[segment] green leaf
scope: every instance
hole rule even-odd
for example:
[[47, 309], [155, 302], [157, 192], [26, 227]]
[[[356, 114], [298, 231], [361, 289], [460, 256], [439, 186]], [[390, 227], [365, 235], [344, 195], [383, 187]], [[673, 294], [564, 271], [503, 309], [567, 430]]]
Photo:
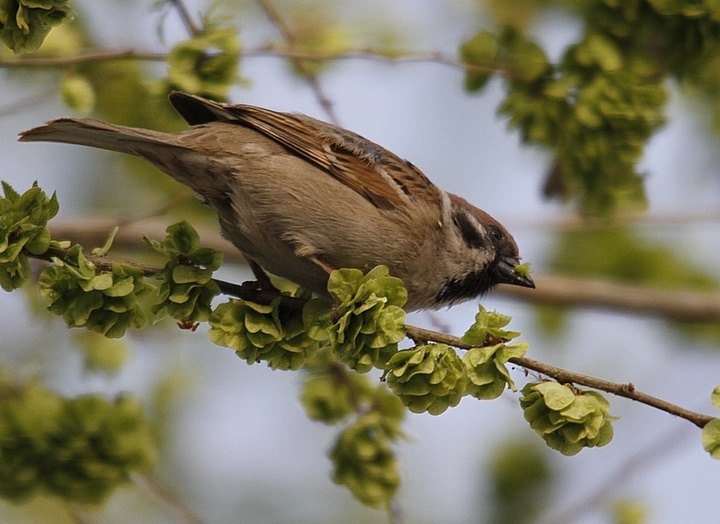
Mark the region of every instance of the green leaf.
[[546, 406], [552, 410], [559, 411], [569, 407], [575, 400], [575, 395], [569, 387], [555, 382], [548, 381], [539, 384], [535, 386], [535, 390], [539, 392], [543, 395]]
[[113, 242], [116, 235], [119, 230], [119, 226], [116, 226], [111, 232], [108, 237], [106, 241], [102, 247], [93, 249], [92, 254], [99, 256], [105, 256], [111, 247]]

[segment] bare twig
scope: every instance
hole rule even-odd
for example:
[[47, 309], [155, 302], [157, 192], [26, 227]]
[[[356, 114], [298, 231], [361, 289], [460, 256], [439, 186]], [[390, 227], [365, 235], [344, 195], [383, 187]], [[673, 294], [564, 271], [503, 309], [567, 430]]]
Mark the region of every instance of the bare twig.
[[[666, 412], [686, 419], [702, 429], [713, 417], [694, 412], [636, 390], [632, 383], [620, 384], [577, 373], [544, 363], [526, 357], [510, 358], [509, 361], [528, 370], [532, 370], [552, 378], [561, 383], [575, 384], [593, 388], [640, 402]], [[473, 346], [462, 343], [457, 337], [407, 325], [406, 330], [409, 337], [416, 341], [430, 341], [447, 344], [457, 348], [468, 349]]]
[[45, 68], [49, 67], [64, 68], [82, 64], [110, 61], [130, 60], [147, 61], [165, 61], [168, 55], [165, 53], [156, 53], [132, 50], [122, 50], [118, 51], [108, 50], [100, 50], [76, 55], [60, 56], [40, 56], [28, 57], [0, 56], [0, 67], [9, 68], [32, 68], [36, 67]]
[[202, 32], [202, 28], [194, 22], [182, 0], [169, 0], [173, 5], [177, 11], [182, 21], [189, 33], [193, 36], [197, 36]]
[[520, 288], [516, 286], [504, 286], [497, 291], [506, 296], [537, 304], [602, 308], [626, 311], [640, 314], [658, 316], [681, 321], [715, 323], [720, 321], [720, 293], [696, 291], [655, 289], [648, 286], [581, 277], [572, 277], [564, 275], [533, 275], [537, 288], [533, 290]]
[[177, 497], [155, 476], [149, 473], [134, 473], [132, 476], [135, 484], [143, 489], [159, 501], [179, 519], [179, 522], [190, 524], [202, 524], [203, 521], [185, 504]]
[[369, 48], [362, 48], [332, 53], [325, 53], [281, 48], [271, 45], [245, 50], [242, 54], [243, 58], [264, 57], [275, 57], [285, 59], [305, 60], [322, 62], [327, 61], [343, 61], [354, 60], [375, 61], [393, 64], [412, 63], [423, 63], [443, 65], [475, 73], [500, 74], [507, 74], [510, 70], [510, 65], [502, 62], [489, 62], [485, 65], [471, 64], [439, 52], [391, 52]]
[[55, 96], [57, 96], [57, 88], [53, 86], [53, 88], [26, 96], [0, 108], [0, 118], [6, 118], [16, 114], [22, 113], [28, 110], [28, 108], [36, 108], [41, 104], [53, 101]]
[[590, 217], [583, 217], [578, 215], [542, 218], [538, 217], [517, 217], [507, 220], [503, 220], [503, 224], [509, 225], [514, 229], [532, 229], [545, 231], [550, 230], [554, 232], [571, 231], [590, 231], [599, 229], [618, 228], [631, 226], [670, 227], [683, 227], [694, 226], [704, 223], [720, 222], [720, 211], [707, 209], [706, 211], [698, 210], [680, 213], [619, 213], [609, 218], [597, 219]]
[[[314, 61], [338, 61], [355, 60], [376, 61], [390, 63], [423, 63], [444, 65], [469, 72], [506, 74], [509, 70], [509, 65], [498, 62], [492, 62], [485, 65], [470, 64], [438, 52], [416, 53], [397, 53], [391, 54], [386, 51], [366, 48], [335, 53], [321, 53], [282, 48], [272, 45], [242, 50], [240, 56], [247, 58], [277, 57], [275, 58]], [[55, 67], [63, 68], [81, 64], [108, 61], [126, 60], [149, 61], [166, 61], [167, 53], [155, 53], [133, 50], [97, 50], [76, 55], [62, 56], [42, 56], [24, 57], [0, 56], [0, 67], [11, 68]]]
[[636, 471], [644, 467], [657, 466], [658, 457], [667, 457], [671, 455], [665, 452], [677, 444], [686, 433], [686, 427], [678, 427], [652, 443], [645, 445], [635, 453], [629, 457], [596, 488], [592, 489], [586, 486], [581, 497], [576, 500], [568, 498], [571, 503], [569, 507], [565, 509], [560, 513], [552, 514], [538, 520], [541, 524], [570, 524], [581, 520], [581, 516], [611, 500], [623, 483], [627, 484], [631, 482], [632, 476]]
[[[307, 62], [301, 59], [295, 59], [294, 62], [302, 74], [308, 82], [318, 102], [325, 112], [332, 123], [338, 124], [339, 121], [334, 111], [332, 102], [324, 93], [315, 74], [309, 66]], [[286, 43], [292, 48], [297, 38], [294, 33], [275, 9], [270, 0], [258, 0], [258, 2], [268, 18], [277, 28]]]

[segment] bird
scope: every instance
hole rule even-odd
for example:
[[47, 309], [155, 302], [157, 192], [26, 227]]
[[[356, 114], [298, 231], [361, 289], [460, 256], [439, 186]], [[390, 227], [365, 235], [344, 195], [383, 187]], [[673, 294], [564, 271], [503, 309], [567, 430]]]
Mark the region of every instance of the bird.
[[190, 126], [177, 134], [123, 126], [88, 118], [62, 118], [20, 133], [20, 142], [40, 141], [76, 144], [143, 157], [176, 180], [190, 188], [217, 213], [222, 235], [241, 251], [261, 282], [266, 271], [326, 297], [329, 274], [338, 268], [355, 268], [365, 271], [383, 264], [392, 275], [402, 280], [408, 292], [406, 311], [438, 309], [480, 297], [499, 283], [535, 288], [534, 282], [526, 271], [515, 271], [520, 263], [519, 248], [508, 230], [486, 212], [433, 184], [415, 165], [356, 133], [302, 114], [279, 112], [254, 106], [225, 104], [182, 92], [172, 92], [168, 100]]

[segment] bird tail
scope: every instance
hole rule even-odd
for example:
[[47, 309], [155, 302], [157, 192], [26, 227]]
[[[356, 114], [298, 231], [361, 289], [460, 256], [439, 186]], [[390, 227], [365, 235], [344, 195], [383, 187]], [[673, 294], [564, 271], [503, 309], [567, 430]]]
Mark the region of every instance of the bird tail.
[[117, 125], [91, 119], [62, 118], [47, 123], [46, 125], [31, 129], [20, 133], [19, 141], [34, 141], [57, 142], [81, 145], [140, 156], [145, 156], [149, 146], [161, 144], [165, 147], [170, 146], [168, 136], [173, 136], [166, 133]]

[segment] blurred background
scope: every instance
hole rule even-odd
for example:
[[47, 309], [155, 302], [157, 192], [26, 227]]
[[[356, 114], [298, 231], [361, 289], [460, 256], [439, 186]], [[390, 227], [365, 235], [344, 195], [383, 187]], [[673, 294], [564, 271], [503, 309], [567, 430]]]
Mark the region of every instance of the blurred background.
[[[340, 124], [411, 160], [437, 184], [489, 212], [510, 230], [535, 273], [585, 273], [621, 281], [636, 270], [657, 279], [657, 286], [717, 289], [720, 282], [720, 153], [710, 97], [667, 79], [666, 125], [653, 134], [639, 162], [647, 199], [647, 214], [612, 228], [587, 227], [577, 220], [577, 205], [543, 198], [543, 186], [554, 160], [546, 148], [525, 144], [497, 111], [507, 92], [502, 78], [492, 78], [481, 92], [469, 95], [463, 88], [465, 70], [433, 60], [389, 61], [359, 54], [358, 58], [338, 60], [318, 68], [315, 78]], [[101, 355], [86, 348], [95, 344], [46, 313], [36, 288], [0, 295], [1, 366], [14, 377], [36, 377], [64, 396], [96, 391], [113, 396], [128, 391], [145, 399], [162, 430], [162, 452], [155, 474], [169, 492], [208, 523], [385, 522], [388, 516], [359, 504], [344, 487], [333, 484], [328, 454], [338, 429], [308, 420], [299, 401], [301, 374], [248, 365], [229, 350], [210, 343], [203, 325], [195, 332], [178, 330], [171, 320], [131, 334]], [[403, 427], [409, 438], [397, 446], [402, 484], [396, 501], [403, 523], [562, 522], [575, 523], [714, 522], [719, 509], [720, 466], [702, 449], [699, 429], [688, 422], [628, 400], [609, 396], [615, 431], [613, 443], [567, 458], [547, 448], [523, 419], [517, 395], [508, 391], [495, 401], [464, 400], [441, 416], [407, 414]], [[82, 240], [88, 231], [118, 219], [133, 219], [133, 228], [161, 240], [163, 225], [184, 218], [214, 234], [216, 221], [178, 185], [144, 165], [117, 155], [67, 145], [17, 143], [17, 133], [53, 118], [81, 114], [82, 106], [69, 107], [58, 93], [66, 68], [0, 68], [0, 140], [3, 162], [2, 178], [21, 192], [37, 180], [46, 193], [57, 192], [61, 208], [56, 220]], [[481, 299], [484, 306], [512, 316], [510, 327], [530, 343], [530, 358], [616, 382], [632, 382], [637, 389], [696, 411], [714, 414], [709, 394], [720, 381], [720, 327], [717, 322], [692, 325], [657, 316], [594, 308], [542, 307], [499, 291]], [[315, 35], [324, 51], [389, 47], [411, 55], [457, 56], [459, 46], [479, 30], [515, 16], [555, 63], [581, 35], [584, 22], [569, 3], [544, 2], [376, 0], [356, 3], [276, 0], [273, 7], [298, 34]], [[229, 101], [330, 119], [311, 84], [278, 54], [260, 51], [282, 40], [278, 27], [256, 1], [225, 0], [214, 2], [213, 18], [238, 29], [242, 47], [238, 82], [226, 93]], [[61, 54], [102, 49], [163, 53], [188, 37], [188, 28], [172, 5], [140, 0], [71, 1], [76, 20], [52, 31], [43, 47]], [[37, 497], [24, 504], [0, 503], [0, 520], [8, 522], [178, 522], [183, 518], [140, 481], [117, 491], [101, 509], [60, 510], [53, 497]], [[125, 61], [78, 67], [73, 74], [90, 74], [82, 67], [105, 67], [104, 83], [95, 86], [95, 116], [116, 122], [182, 128], [168, 113], [135, 118], [137, 96], [156, 96], [163, 106], [164, 61]], [[472, 302], [440, 312], [411, 314], [408, 323], [461, 335], [472, 323], [478, 305]], [[231, 261], [218, 276], [236, 282], [251, 278], [248, 269]], [[198, 25], [207, 2], [187, 0], [184, 5]], [[145, 94], [131, 93], [134, 75], [155, 83]], [[136, 256], [134, 247], [120, 245], [118, 258]], [[527, 381], [522, 369], [512, 371], [519, 387]], [[108, 371], [107, 359], [118, 359], [115, 371]], [[524, 481], [529, 490], [512, 492]], [[512, 515], [514, 504], [527, 512]]]

